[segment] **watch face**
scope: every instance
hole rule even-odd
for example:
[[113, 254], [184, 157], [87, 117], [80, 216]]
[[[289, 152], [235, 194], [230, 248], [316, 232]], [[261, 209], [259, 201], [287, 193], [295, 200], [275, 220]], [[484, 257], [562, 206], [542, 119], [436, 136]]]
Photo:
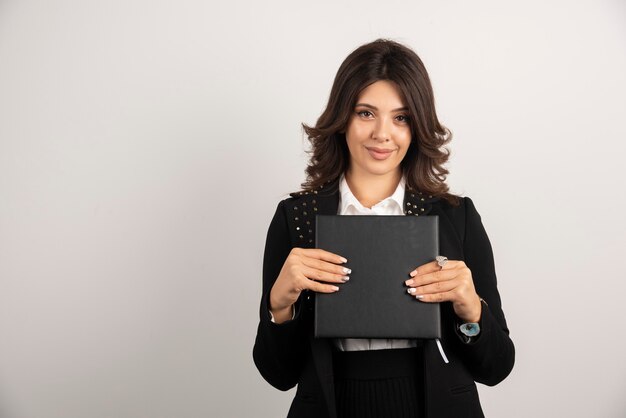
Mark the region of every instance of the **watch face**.
[[465, 335], [471, 337], [478, 335], [480, 331], [480, 326], [476, 323], [465, 323], [460, 326], [460, 331]]

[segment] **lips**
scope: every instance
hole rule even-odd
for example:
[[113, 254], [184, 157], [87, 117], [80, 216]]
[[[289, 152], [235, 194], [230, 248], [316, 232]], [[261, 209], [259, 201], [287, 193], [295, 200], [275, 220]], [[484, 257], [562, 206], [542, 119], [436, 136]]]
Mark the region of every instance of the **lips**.
[[368, 148], [370, 150], [372, 150], [381, 153], [387, 152], [391, 152], [394, 150], [392, 149], [388, 149], [373, 147], [365, 147]]
[[366, 147], [368, 151], [368, 152], [374, 159], [379, 160], [384, 160], [388, 158], [394, 150], [390, 149], [385, 149], [373, 147], [370, 148]]

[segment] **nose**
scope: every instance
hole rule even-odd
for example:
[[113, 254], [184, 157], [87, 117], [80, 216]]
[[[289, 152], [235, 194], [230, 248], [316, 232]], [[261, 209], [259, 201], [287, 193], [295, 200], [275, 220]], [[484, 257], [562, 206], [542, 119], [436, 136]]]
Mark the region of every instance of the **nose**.
[[379, 118], [376, 122], [372, 135], [373, 139], [386, 142], [390, 140], [391, 132], [390, 134], [390, 129], [389, 121], [387, 121], [387, 118]]

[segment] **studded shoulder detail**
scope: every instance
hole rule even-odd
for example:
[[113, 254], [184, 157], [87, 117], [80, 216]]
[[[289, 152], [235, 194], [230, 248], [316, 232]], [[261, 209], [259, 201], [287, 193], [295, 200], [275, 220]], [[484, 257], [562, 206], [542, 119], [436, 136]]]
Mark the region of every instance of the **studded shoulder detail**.
[[316, 194], [319, 192], [316, 190], [312, 190], [314, 191], [305, 191], [295, 192], [289, 193], [290, 196], [297, 199], [298, 198], [302, 197], [300, 196], [305, 196], [311, 194]]
[[315, 244], [315, 216], [318, 212], [318, 192], [324, 188], [323, 184], [316, 189], [309, 191], [304, 191], [289, 193], [293, 199], [288, 199], [286, 203], [287, 206], [288, 222], [292, 230], [290, 232], [292, 237], [296, 237], [294, 243], [296, 246], [309, 247], [313, 248]]
[[425, 194], [421, 192], [407, 187], [405, 194], [405, 205], [403, 208], [405, 215], [412, 215], [416, 216], [425, 215], [429, 213], [432, 207], [432, 204], [440, 200], [441, 198], [430, 195]]

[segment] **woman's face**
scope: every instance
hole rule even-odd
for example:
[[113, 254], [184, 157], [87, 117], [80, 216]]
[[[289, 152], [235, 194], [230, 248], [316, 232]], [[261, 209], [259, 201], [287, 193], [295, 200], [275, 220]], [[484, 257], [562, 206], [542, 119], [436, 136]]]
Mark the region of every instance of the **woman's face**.
[[346, 130], [346, 139], [350, 154], [350, 165], [349, 170], [352, 176], [363, 176], [391, 174], [395, 175], [401, 170], [400, 164], [407, 152], [411, 141], [411, 132], [409, 121], [408, 110], [395, 83], [385, 80], [380, 80], [365, 88], [359, 96]]

